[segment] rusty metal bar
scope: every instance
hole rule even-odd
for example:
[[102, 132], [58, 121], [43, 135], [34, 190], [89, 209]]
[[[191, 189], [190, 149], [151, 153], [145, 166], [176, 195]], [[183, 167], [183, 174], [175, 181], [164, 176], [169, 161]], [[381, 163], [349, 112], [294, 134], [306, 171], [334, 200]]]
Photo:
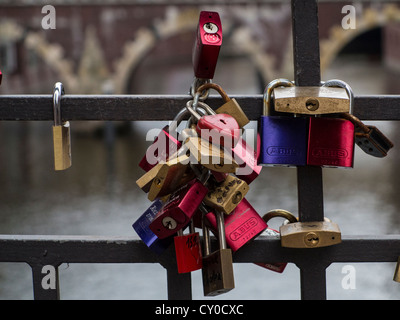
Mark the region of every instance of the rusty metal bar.
[[[149, 121], [172, 120], [178, 111], [184, 107], [187, 101], [191, 99], [191, 95], [64, 95], [61, 106], [63, 120], [102, 121]], [[53, 121], [52, 95], [2, 95], [0, 99], [0, 121]], [[400, 95], [377, 95], [373, 96], [355, 96], [354, 115], [363, 120], [400, 120]], [[263, 95], [230, 95], [237, 100], [250, 120], [258, 120], [262, 114]], [[221, 104], [221, 96], [211, 95], [206, 101], [211, 107], [215, 108]]]

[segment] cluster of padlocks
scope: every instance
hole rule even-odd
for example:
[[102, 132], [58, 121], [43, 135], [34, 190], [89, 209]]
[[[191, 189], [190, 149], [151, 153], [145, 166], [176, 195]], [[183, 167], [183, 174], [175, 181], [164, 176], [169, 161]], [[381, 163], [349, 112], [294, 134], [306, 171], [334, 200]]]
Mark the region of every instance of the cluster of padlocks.
[[[366, 126], [352, 114], [353, 94], [350, 87], [342, 81], [336, 80], [326, 81], [319, 87], [298, 87], [288, 79], [273, 80], [267, 87], [264, 94], [264, 111], [259, 124], [260, 149], [252, 148], [242, 137], [249, 120], [235, 99], [230, 99], [221, 86], [212, 82], [219, 51], [222, 41], [222, 30], [218, 12], [203, 11], [200, 15], [198, 32], [193, 53], [195, 79], [191, 88], [191, 97], [169, 126], [164, 127], [147, 151], [139, 165], [146, 173], [137, 180], [137, 184], [147, 195], [152, 204], [133, 224], [134, 229], [146, 245], [157, 254], [162, 254], [171, 244], [175, 246], [176, 260], [179, 274], [202, 269], [204, 295], [218, 295], [234, 288], [232, 255], [261, 234], [280, 236], [282, 247], [309, 248], [333, 245], [341, 241], [339, 226], [328, 219], [315, 223], [300, 222], [292, 213], [281, 209], [273, 210], [261, 217], [245, 197], [249, 190], [249, 186], [260, 173], [262, 166], [295, 166], [352, 167], [354, 162], [354, 148], [356, 144], [368, 154], [382, 158], [393, 145], [376, 127]], [[206, 103], [210, 89], [217, 91], [221, 96], [221, 106], [214, 110]], [[277, 231], [269, 228], [267, 222], [276, 215], [289, 220]], [[274, 264], [266, 263], [258, 265], [276, 272], [283, 272], [287, 263]], [[218, 240], [218, 249], [212, 251], [210, 243], [210, 229]], [[203, 242], [195, 228], [202, 229]], [[179, 130], [182, 121], [188, 121], [183, 129]], [[188, 234], [182, 234], [187, 227]]]

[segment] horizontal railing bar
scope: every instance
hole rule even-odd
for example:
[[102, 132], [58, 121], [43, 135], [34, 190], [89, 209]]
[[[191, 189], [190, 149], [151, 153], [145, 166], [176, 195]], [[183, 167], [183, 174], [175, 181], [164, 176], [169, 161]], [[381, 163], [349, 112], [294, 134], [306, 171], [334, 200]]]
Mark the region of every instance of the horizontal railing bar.
[[[152, 252], [142, 241], [132, 237], [84, 236], [52, 236], [0, 235], [0, 262], [26, 262], [31, 264], [52, 265], [58, 265], [62, 263], [159, 263], [166, 264], [170, 263], [175, 259], [172, 246], [163, 254], [159, 256]], [[349, 262], [396, 262], [400, 254], [400, 235], [383, 235], [378, 237], [364, 236], [342, 236], [342, 243], [330, 247], [307, 249], [294, 249], [281, 247], [279, 239], [275, 238], [260, 236], [240, 250], [234, 253], [234, 262], [238, 263], [279, 262], [292, 262], [298, 264], [307, 263], [311, 258], [322, 263]], [[216, 244], [215, 238], [212, 245]]]
[[[172, 120], [180, 109], [184, 108], [187, 101], [191, 99], [191, 95], [66, 95], [62, 97], [61, 108], [62, 120], [83, 121], [97, 120], [104, 121], [149, 121]], [[45, 121], [54, 120], [52, 95], [5, 95], [0, 97], [0, 121]], [[363, 120], [400, 120], [400, 95], [374, 95], [372, 96], [356, 96], [355, 98], [353, 114]], [[230, 97], [236, 99], [250, 120], [258, 120], [262, 114], [263, 95], [233, 95]], [[215, 108], [221, 105], [221, 96], [211, 95], [206, 101], [211, 106]]]

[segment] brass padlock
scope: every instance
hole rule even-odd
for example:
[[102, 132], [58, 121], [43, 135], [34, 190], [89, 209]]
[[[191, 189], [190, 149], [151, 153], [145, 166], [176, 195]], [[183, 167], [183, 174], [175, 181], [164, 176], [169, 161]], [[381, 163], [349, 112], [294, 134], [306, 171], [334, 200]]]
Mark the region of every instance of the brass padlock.
[[394, 275], [393, 280], [397, 282], [400, 282], [400, 258], [399, 256], [397, 263]]
[[211, 253], [210, 233], [206, 224], [204, 207], [200, 205], [200, 209], [203, 213], [203, 239], [204, 249], [202, 274], [204, 296], [214, 296], [225, 293], [235, 288], [234, 278], [232, 252], [231, 248], [227, 248], [225, 233], [224, 218], [223, 213], [217, 211], [215, 212], [218, 230], [219, 249]]
[[190, 158], [190, 162], [195, 164], [198, 163], [211, 170], [219, 172], [231, 173], [235, 173], [237, 168], [239, 167], [238, 163], [234, 159], [227, 151], [214, 144], [210, 143], [206, 140], [199, 137], [188, 137], [185, 142], [183, 146], [189, 150], [190, 154], [194, 159]]
[[307, 114], [312, 115], [350, 112], [350, 99], [345, 88], [341, 88], [325, 86], [317, 87], [310, 87], [291, 86], [287, 87], [278, 87], [273, 90], [273, 94], [275, 103], [274, 109], [278, 112], [281, 112], [297, 114]]
[[54, 162], [54, 166], [56, 171], [68, 169], [72, 165], [71, 156], [71, 144], [70, 129], [70, 125], [69, 121], [62, 122], [61, 117], [61, 96], [65, 93], [63, 85], [60, 81], [55, 84], [53, 95], [54, 120], [53, 131]]
[[[196, 94], [199, 95], [204, 91], [211, 89], [215, 89], [219, 93], [223, 99], [225, 103], [220, 107], [216, 109], [214, 113], [219, 114], [227, 114], [235, 118], [241, 129], [250, 122], [250, 121], [236, 100], [237, 99], [230, 99], [226, 92], [222, 88], [222, 87], [217, 84], [213, 83], [206, 83], [198, 88]], [[193, 100], [200, 99], [196, 95]]]
[[187, 183], [195, 177], [194, 172], [188, 167], [189, 161], [189, 157], [185, 154], [184, 154], [177, 157], [173, 156], [166, 162], [161, 164], [158, 171], [153, 179], [149, 189], [148, 198], [150, 201], [154, 201], [156, 198], [165, 196], [173, 192], [180, 187]]
[[139, 178], [136, 182], [136, 183], [144, 192], [148, 193], [150, 189], [152, 183], [157, 174], [160, 170], [163, 164], [161, 162], [157, 164], [151, 169]]
[[236, 207], [245, 196], [249, 189], [249, 185], [243, 180], [236, 177], [232, 175], [228, 175], [224, 181], [217, 183], [212, 184], [214, 185], [209, 185], [209, 191], [203, 201], [207, 205], [211, 207], [221, 211], [226, 214], [230, 214]]
[[[313, 248], [329, 246], [341, 243], [341, 232], [338, 225], [327, 218], [323, 221], [303, 222], [292, 222], [295, 220], [289, 216], [294, 216], [288, 211], [280, 209], [276, 209], [268, 212], [266, 216], [275, 217], [279, 216], [288, 219], [290, 223], [283, 224], [280, 229], [281, 246], [291, 248]], [[264, 215], [263, 219], [266, 220]]]

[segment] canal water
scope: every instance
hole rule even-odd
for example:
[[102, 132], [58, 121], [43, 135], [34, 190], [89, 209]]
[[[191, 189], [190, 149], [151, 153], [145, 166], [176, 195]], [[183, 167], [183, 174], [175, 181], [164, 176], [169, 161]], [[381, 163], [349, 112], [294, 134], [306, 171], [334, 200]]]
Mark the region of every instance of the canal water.
[[[112, 144], [104, 137], [95, 137], [73, 129], [86, 127], [86, 123], [72, 122], [72, 144], [73, 166], [65, 172], [53, 172], [51, 124], [47, 122], [22, 123], [17, 121], [0, 123], [0, 234], [33, 234], [137, 236], [131, 225], [147, 208], [150, 203], [134, 182], [144, 173], [137, 165], [150, 142], [145, 139], [148, 130], [155, 127], [162, 128], [165, 122], [130, 123], [131, 133], [117, 136]], [[393, 140], [395, 147], [386, 158], [379, 159], [368, 156], [356, 147], [354, 169], [324, 169], [324, 187], [325, 215], [339, 225], [343, 235], [369, 235], [396, 234], [400, 233], [400, 198], [398, 194], [400, 182], [397, 166], [400, 155], [398, 148], [400, 128], [396, 122], [372, 122]], [[167, 299], [166, 270], [157, 264], [64, 264], [59, 267], [61, 299]], [[326, 270], [328, 299], [400, 299], [400, 284], [392, 281], [396, 263], [341, 263], [332, 265]], [[289, 263], [282, 275], [251, 264], [234, 264], [236, 288], [230, 292], [213, 299], [300, 299], [300, 271], [295, 265]], [[263, 168], [260, 176], [251, 184], [247, 198], [261, 215], [274, 208], [282, 208], [297, 214], [296, 170], [288, 168]], [[335, 62], [322, 79], [340, 78], [348, 82], [356, 95], [377, 94], [386, 93], [386, 73], [379, 63], [357, 58], [344, 58]], [[0, 267], [0, 299], [32, 299], [32, 277], [29, 265], [16, 263], [2, 263]], [[203, 299], [201, 271], [192, 272], [193, 299]], [[246, 92], [238, 89], [235, 93], [251, 94], [260, 92], [250, 89]], [[271, 227], [279, 228], [280, 221], [271, 221]], [[255, 128], [254, 122], [248, 128]]]

